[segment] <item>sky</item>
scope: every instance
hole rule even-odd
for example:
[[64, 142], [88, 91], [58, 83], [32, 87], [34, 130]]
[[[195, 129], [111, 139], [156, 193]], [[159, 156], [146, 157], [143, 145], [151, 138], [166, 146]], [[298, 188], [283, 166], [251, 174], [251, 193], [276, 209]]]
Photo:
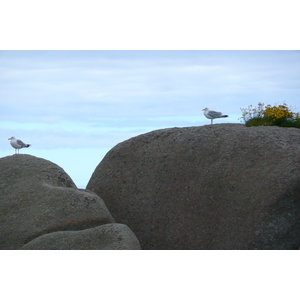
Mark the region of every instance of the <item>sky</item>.
[[211, 122], [204, 117], [202, 109], [206, 107], [228, 114], [228, 118], [215, 120], [214, 123], [240, 123], [241, 109], [262, 102], [266, 104], [280, 104], [284, 102], [299, 109], [300, 89], [300, 51], [178, 51], [172, 50], [142, 51], [117, 50], [113, 51], [0, 51], [0, 157], [15, 154], [7, 139], [13, 136], [33, 145], [29, 148], [20, 150], [20, 153], [29, 154], [49, 160], [61, 166], [70, 176], [79, 188], [84, 188], [98, 164], [109, 150], [117, 144], [132, 137], [158, 129], [175, 127], [202, 126]]

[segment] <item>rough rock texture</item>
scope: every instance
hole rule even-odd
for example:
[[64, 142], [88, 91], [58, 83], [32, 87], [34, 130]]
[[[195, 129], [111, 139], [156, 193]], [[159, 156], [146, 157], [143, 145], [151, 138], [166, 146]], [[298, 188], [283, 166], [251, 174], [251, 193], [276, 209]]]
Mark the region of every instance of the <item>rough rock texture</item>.
[[94, 250], [135, 250], [140, 249], [140, 244], [136, 237], [126, 225], [114, 223], [115, 224], [108, 224], [92, 228], [79, 231], [60, 231], [43, 235], [31, 241], [20, 249], [29, 250], [87, 250], [85, 249]]
[[298, 249], [300, 244], [300, 130], [295, 128], [263, 127], [254, 127], [248, 128], [240, 124], [219, 124], [197, 127], [163, 129], [144, 134], [120, 143], [110, 150], [94, 171], [87, 188], [102, 197], [116, 221], [128, 225], [140, 241], [142, 249]]
[[[77, 189], [70, 177], [66, 174], [64, 170], [52, 162], [32, 156], [19, 154], [19, 155], [8, 156], [0, 159], [0, 188], [1, 192], [0, 197], [0, 249], [19, 249], [32, 240], [44, 234], [59, 231], [76, 231], [115, 222], [102, 199], [92, 192]], [[77, 244], [75, 240], [73, 244]]]

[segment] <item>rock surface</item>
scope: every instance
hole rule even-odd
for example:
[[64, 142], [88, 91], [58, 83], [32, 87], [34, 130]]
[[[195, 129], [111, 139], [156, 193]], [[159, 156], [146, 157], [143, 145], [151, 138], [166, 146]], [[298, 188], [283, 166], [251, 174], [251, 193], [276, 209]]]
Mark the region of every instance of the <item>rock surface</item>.
[[240, 124], [218, 124], [198, 127], [162, 129], [132, 138], [117, 145], [107, 153], [95, 170], [86, 189], [93, 191], [103, 198], [109, 210], [117, 222], [128, 225], [140, 241], [142, 249], [298, 249], [300, 244], [300, 130], [295, 128], [263, 127], [246, 127]]
[[94, 250], [135, 250], [140, 249], [140, 243], [130, 229], [126, 225], [113, 223], [115, 224], [108, 224], [92, 228], [79, 231], [62, 231], [45, 234], [31, 241], [22, 247], [23, 250], [87, 250], [85, 249]]
[[19, 249], [31, 241], [42, 235], [58, 231], [77, 231], [95, 227], [106, 224], [115, 222], [102, 199], [94, 193], [77, 189], [71, 178], [65, 172], [62, 168], [51, 162], [43, 159], [28, 155], [18, 154], [19, 155], [8, 156], [0, 159], [0, 187], [1, 191], [0, 200], [0, 249]]

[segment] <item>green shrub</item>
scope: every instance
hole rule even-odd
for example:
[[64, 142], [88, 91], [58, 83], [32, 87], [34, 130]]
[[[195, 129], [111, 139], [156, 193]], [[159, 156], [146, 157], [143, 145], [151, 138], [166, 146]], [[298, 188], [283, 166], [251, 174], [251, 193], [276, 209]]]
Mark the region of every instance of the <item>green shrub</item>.
[[244, 124], [248, 127], [255, 126], [274, 126], [289, 127], [293, 127], [300, 128], [300, 113], [295, 113], [288, 107], [286, 103], [276, 106], [266, 105], [265, 107], [264, 103], [258, 103], [258, 107], [254, 107], [251, 105], [246, 108], [241, 108], [242, 112], [242, 117], [240, 118]]

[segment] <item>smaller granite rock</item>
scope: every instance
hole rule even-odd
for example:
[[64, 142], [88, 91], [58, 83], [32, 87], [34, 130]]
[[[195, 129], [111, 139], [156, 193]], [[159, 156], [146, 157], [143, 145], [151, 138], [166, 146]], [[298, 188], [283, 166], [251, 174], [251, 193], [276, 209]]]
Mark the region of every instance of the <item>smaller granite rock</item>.
[[[72, 180], [62, 168], [49, 161], [29, 155], [20, 154], [11, 156], [0, 158], [0, 187], [1, 191], [0, 198], [0, 249], [7, 250], [21, 249], [25, 244], [27, 248], [34, 244], [35, 249], [88, 249], [89, 244], [94, 249], [121, 249], [124, 245], [124, 249], [138, 249], [140, 246], [135, 236], [127, 226], [115, 223], [103, 200], [93, 192], [87, 190], [77, 189]], [[43, 245], [44, 238], [49, 242]], [[42, 241], [42, 246], [39, 246], [40, 241]], [[107, 227], [100, 227], [107, 224]]]
[[55, 232], [43, 235], [31, 241], [22, 247], [23, 250], [140, 250], [140, 244], [133, 232], [132, 232], [127, 225], [114, 223], [112, 224], [108, 224], [80, 231], [63, 231]]

